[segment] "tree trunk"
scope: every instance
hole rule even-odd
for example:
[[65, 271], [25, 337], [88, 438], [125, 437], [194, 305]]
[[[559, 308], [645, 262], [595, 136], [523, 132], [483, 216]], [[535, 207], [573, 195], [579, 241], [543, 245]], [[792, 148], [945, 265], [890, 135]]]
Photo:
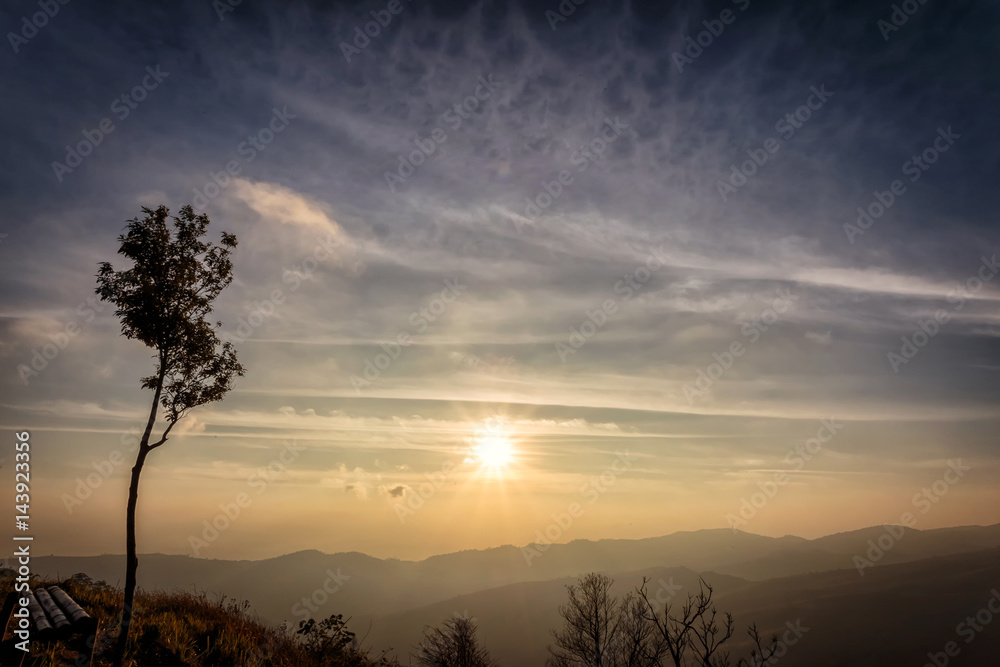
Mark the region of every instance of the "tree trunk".
[[138, 495], [139, 479], [146, 457], [150, 451], [149, 444], [150, 435], [155, 422], [157, 409], [162, 389], [164, 373], [160, 372], [147, 425], [140, 443], [136, 461], [132, 468], [127, 509], [126, 528], [126, 574], [122, 618], [113, 661], [114, 667], [121, 667], [124, 660], [131, 622], [138, 564], [135, 530], [135, 517]]
[[135, 516], [140, 475], [148, 450], [141, 444], [135, 465], [132, 469], [127, 510], [127, 539], [126, 572], [123, 613], [115, 654], [115, 667], [121, 667], [124, 656], [130, 628], [138, 564], [135, 530]]

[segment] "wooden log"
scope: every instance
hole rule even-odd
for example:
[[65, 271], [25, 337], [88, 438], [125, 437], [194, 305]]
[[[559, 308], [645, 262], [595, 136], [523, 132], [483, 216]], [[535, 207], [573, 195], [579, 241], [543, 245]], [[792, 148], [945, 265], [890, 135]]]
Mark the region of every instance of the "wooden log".
[[55, 632], [50, 622], [35, 596], [30, 590], [23, 594], [29, 599], [28, 610], [32, 620], [36, 633], [33, 639], [44, 641], [50, 638]]
[[87, 633], [92, 632], [97, 627], [96, 619], [92, 617], [64, 591], [59, 586], [51, 586], [47, 589], [53, 599], [63, 611], [73, 627], [75, 631]]
[[35, 591], [35, 596], [38, 602], [49, 618], [52, 626], [57, 634], [63, 635], [67, 634], [72, 630], [72, 626], [62, 611], [44, 588], [37, 588]]
[[[18, 598], [23, 596], [28, 602], [27, 609], [33, 629], [30, 637], [31, 641], [46, 642], [69, 636], [67, 649], [77, 652], [74, 666], [92, 667], [99, 631], [99, 620], [92, 617], [58, 586], [52, 586], [47, 590], [43, 588], [21, 593], [11, 593], [4, 604], [0, 621], [7, 621], [3, 626], [8, 627]], [[29, 654], [16, 648], [16, 636], [0, 642], [0, 667], [20, 667]]]

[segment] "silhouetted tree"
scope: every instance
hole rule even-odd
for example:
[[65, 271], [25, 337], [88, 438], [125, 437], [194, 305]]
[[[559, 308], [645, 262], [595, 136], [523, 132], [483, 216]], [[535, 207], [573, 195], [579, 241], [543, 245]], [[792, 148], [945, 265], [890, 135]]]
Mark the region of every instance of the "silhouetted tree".
[[425, 637], [418, 647], [417, 664], [423, 667], [497, 667], [497, 663], [488, 650], [481, 646], [476, 637], [477, 627], [471, 619], [463, 618], [452, 618], [444, 621], [444, 629], [430, 628], [425, 632]]
[[342, 614], [335, 614], [319, 622], [311, 618], [301, 621], [296, 633], [303, 648], [317, 664], [326, 667], [400, 667], [397, 659], [388, 657], [388, 649], [377, 656], [372, 656], [369, 650], [362, 648], [356, 638], [355, 633], [347, 629], [347, 624], [351, 619], [344, 619]]
[[[732, 665], [729, 654], [721, 648], [735, 633], [731, 613], [720, 618], [712, 599], [713, 588], [701, 579], [698, 594], [690, 594], [679, 610], [668, 602], [664, 603], [661, 613], [649, 597], [646, 578], [636, 591], [620, 598], [610, 593], [614, 580], [603, 574], [590, 573], [581, 578], [576, 585], [567, 586], [569, 601], [558, 610], [565, 621], [563, 628], [553, 632], [555, 646], [550, 646], [547, 667], [662, 667], [667, 664], [676, 667], [728, 667]], [[755, 646], [748, 657], [738, 660], [737, 667], [759, 667], [773, 656], [779, 647], [776, 635], [765, 649], [755, 624], [750, 625], [749, 635]]]
[[569, 602], [558, 609], [564, 620], [564, 628], [553, 632], [554, 646], [549, 647], [550, 655], [546, 662], [549, 667], [649, 667], [657, 665], [663, 650], [659, 635], [645, 619], [645, 605], [642, 600], [630, 593], [620, 599], [610, 592], [614, 580], [603, 574], [591, 573], [581, 578], [578, 583], [567, 587]]
[[[705, 667], [731, 667], [730, 654], [721, 650], [723, 645], [734, 635], [734, 622], [731, 614], [727, 612], [721, 619], [720, 627], [716, 605], [712, 601], [713, 587], [699, 577], [699, 593], [690, 594], [679, 610], [668, 601], [664, 603], [662, 616], [650, 600], [647, 587], [648, 581], [645, 577], [638, 591], [645, 608], [645, 618], [653, 627], [662, 640], [666, 655], [675, 667], [694, 665]], [[748, 633], [755, 645], [748, 658], [741, 658], [736, 662], [737, 667], [755, 667], [765, 664], [778, 650], [778, 639], [775, 635], [765, 649], [755, 624], [751, 624]]]
[[[127, 533], [126, 573], [123, 614], [114, 659], [116, 667], [122, 665], [130, 628], [138, 562], [136, 553], [135, 518], [139, 480], [143, 465], [150, 452], [165, 443], [172, 427], [192, 408], [222, 399], [229, 390], [235, 377], [244, 373], [231, 343], [221, 343], [215, 331], [221, 322], [212, 325], [206, 318], [211, 312], [213, 301], [232, 280], [231, 250], [238, 244], [235, 235], [222, 232], [220, 245], [202, 241], [210, 220], [205, 214], [196, 215], [190, 206], [184, 206], [173, 219], [172, 230], [168, 224], [169, 209], [161, 205], [155, 211], [143, 206], [145, 217], [132, 219], [119, 239], [119, 253], [133, 263], [129, 269], [115, 270], [109, 262], [100, 263], [96, 292], [102, 299], [115, 305], [123, 336], [138, 340], [154, 350], [155, 373], [141, 380], [141, 388], [154, 390], [152, 404], [131, 475], [126, 521]], [[161, 405], [167, 425], [158, 440], [150, 444], [150, 438]]]
[[614, 643], [613, 664], [622, 667], [653, 667], [661, 664], [661, 660], [666, 654], [664, 642], [653, 626], [646, 619], [646, 605], [641, 597], [630, 593], [623, 597], [619, 604], [620, 623], [617, 639]]
[[325, 655], [343, 653], [355, 640], [355, 633], [346, 629], [347, 621], [343, 620], [343, 614], [335, 614], [319, 622], [312, 618], [300, 622], [296, 634], [300, 636], [300, 640], [306, 650], [315, 657], [321, 657]]

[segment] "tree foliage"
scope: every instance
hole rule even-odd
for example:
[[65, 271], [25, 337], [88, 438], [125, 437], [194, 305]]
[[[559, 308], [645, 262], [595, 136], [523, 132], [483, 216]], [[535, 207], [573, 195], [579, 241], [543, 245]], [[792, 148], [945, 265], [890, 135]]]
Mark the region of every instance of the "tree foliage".
[[347, 629], [347, 624], [350, 619], [344, 619], [342, 614], [335, 614], [319, 622], [311, 618], [301, 621], [296, 631], [300, 644], [310, 657], [318, 664], [330, 667], [399, 667], [398, 661], [389, 659], [386, 652], [374, 657], [367, 650], [360, 647], [354, 632]]
[[157, 362], [155, 374], [142, 378], [141, 387], [157, 391], [169, 425], [175, 423], [190, 409], [222, 398], [230, 389], [234, 378], [245, 373], [230, 342], [221, 343], [215, 330], [222, 322], [212, 324], [206, 319], [216, 298], [232, 281], [231, 251], [238, 245], [235, 235], [222, 232], [220, 246], [203, 240], [209, 224], [207, 214], [196, 215], [190, 206], [183, 207], [173, 219], [173, 231], [168, 224], [169, 209], [161, 205], [155, 211], [143, 206], [144, 218], [130, 220], [126, 233], [119, 236], [119, 253], [133, 262], [132, 268], [117, 271], [108, 261], [100, 264], [97, 293], [102, 299], [115, 305], [123, 336], [136, 339], [155, 350]]
[[343, 618], [343, 614], [336, 614], [318, 622], [313, 617], [300, 622], [296, 633], [305, 649], [312, 654], [319, 656], [335, 654], [340, 655], [355, 642], [355, 634], [346, 628], [347, 622]]

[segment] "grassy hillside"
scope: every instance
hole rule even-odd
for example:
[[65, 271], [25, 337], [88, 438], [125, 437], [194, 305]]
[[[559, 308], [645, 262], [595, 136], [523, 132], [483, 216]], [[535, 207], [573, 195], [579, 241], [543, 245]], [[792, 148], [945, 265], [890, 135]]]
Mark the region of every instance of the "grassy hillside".
[[[205, 594], [138, 591], [136, 598], [136, 610], [128, 650], [129, 664], [135, 667], [300, 667], [374, 667], [387, 664], [361, 650], [351, 648], [333, 651], [309, 650], [309, 646], [288, 629], [265, 626], [250, 610], [248, 603], [220, 597], [212, 599]], [[95, 653], [95, 667], [109, 667], [123, 596], [121, 590], [79, 576], [63, 581], [34, 579], [31, 587], [59, 585], [89, 613], [100, 621], [100, 631]], [[32, 642], [28, 666], [45, 667], [72, 663], [74, 655], [66, 641], [43, 644]], [[0, 578], [0, 593], [5, 597], [14, 589], [10, 575]], [[318, 649], [318, 642], [313, 640], [311, 648]]]

